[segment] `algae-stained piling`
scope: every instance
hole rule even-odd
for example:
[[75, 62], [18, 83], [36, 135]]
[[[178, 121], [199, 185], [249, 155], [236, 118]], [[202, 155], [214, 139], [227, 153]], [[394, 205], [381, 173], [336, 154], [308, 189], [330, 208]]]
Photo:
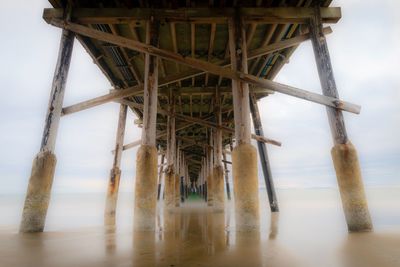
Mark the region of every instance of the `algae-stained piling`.
[[139, 149], [137, 154], [136, 169], [135, 203], [134, 226], [135, 230], [154, 230], [155, 228], [156, 205], [157, 201], [157, 148], [150, 146], [142, 145]]

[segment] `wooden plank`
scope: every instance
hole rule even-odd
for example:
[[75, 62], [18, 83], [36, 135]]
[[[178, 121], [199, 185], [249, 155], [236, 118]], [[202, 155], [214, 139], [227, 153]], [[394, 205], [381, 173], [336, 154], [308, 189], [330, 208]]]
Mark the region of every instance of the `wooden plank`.
[[[127, 24], [129, 23], [142, 24], [153, 16], [159, 19], [166, 20], [170, 22], [184, 22], [210, 24], [208, 23], [226, 24], [228, 18], [234, 17], [237, 9], [233, 8], [198, 8], [159, 9], [149, 8], [74, 8], [71, 19], [83, 24]], [[304, 24], [308, 23], [308, 19], [315, 14], [313, 8], [299, 7], [286, 7], [264, 8], [258, 7], [256, 8], [239, 8], [238, 11], [244, 18], [247, 23], [260, 23], [291, 24], [295, 23]], [[336, 23], [341, 17], [341, 9], [338, 7], [325, 7], [321, 9], [321, 15], [324, 23]], [[63, 19], [64, 9], [58, 8], [45, 8], [43, 14], [43, 18], [48, 22], [54, 19]]]
[[140, 52], [147, 53], [167, 59], [187, 66], [205, 71], [231, 79], [253, 84], [259, 86], [263, 87], [285, 94], [313, 102], [329, 106], [357, 114], [360, 112], [360, 106], [331, 97], [325, 96], [290, 86], [285, 85], [275, 82], [256, 77], [252, 75], [237, 71], [230, 70], [209, 62], [189, 57], [185, 57], [179, 54], [135, 41], [130, 39], [106, 33], [73, 23], [52, 20], [52, 24], [58, 27], [64, 28], [89, 37], [101, 40], [120, 46], [129, 48]]

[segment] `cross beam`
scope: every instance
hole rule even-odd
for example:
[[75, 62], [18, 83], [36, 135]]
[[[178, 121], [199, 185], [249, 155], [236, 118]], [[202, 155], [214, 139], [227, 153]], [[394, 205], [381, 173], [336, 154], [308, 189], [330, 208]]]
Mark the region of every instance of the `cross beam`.
[[[179, 114], [177, 113], [172, 113], [166, 110], [158, 108], [157, 112], [163, 115], [174, 117], [181, 120], [189, 122], [192, 122], [203, 126], [216, 129], [220, 129], [223, 131], [230, 133], [234, 133], [234, 129], [224, 126], [208, 121], [198, 118], [188, 116]], [[274, 140], [261, 136], [253, 134], [251, 134], [251, 138], [261, 142], [267, 143], [278, 146], [281, 146], [281, 142]], [[133, 108], [143, 109], [143, 104], [136, 103], [128, 100], [120, 100], [119, 102], [123, 104], [127, 105]]]
[[238, 71], [234, 71], [205, 61], [194, 58], [182, 56], [182, 55], [123, 37], [107, 33], [74, 23], [57, 20], [52, 20], [51, 24], [58, 27], [63, 28], [88, 37], [104, 41], [116, 45], [134, 50], [139, 52], [146, 53], [168, 60], [182, 64], [194, 68], [202, 70], [216, 75], [270, 89], [274, 91], [324, 105], [354, 113], [359, 114], [361, 107], [351, 103], [340, 100], [334, 97], [326, 96], [283, 84], [264, 79]]
[[[110, 93], [63, 108], [62, 115], [67, 115], [110, 102], [123, 98], [141, 94], [143, 93], [143, 86], [141, 85], [114, 91]], [[298, 45], [301, 43], [310, 39], [310, 33], [306, 33], [301, 35], [281, 41], [259, 48], [249, 51], [248, 56], [248, 60], [263, 56], [284, 49]], [[205, 74], [207, 72], [194, 69], [159, 79], [159, 87], [160, 87], [174, 83], [190, 78]], [[273, 91], [263, 88], [254, 88], [250, 88], [252, 93], [273, 93]], [[230, 67], [230, 60], [219, 60], [213, 63], [225, 67]], [[329, 26], [323, 29], [323, 34], [328, 34], [332, 33], [332, 29]], [[214, 93], [215, 88], [213, 88], [211, 93]], [[229, 93], [231, 93], [231, 89], [229, 87]], [[224, 91], [221, 87], [221, 92], [225, 92]], [[202, 89], [201, 93], [206, 89]], [[184, 90], [182, 87], [180, 90]]]
[[[170, 22], [181, 22], [211, 24], [209, 23], [222, 24], [227, 24], [227, 19], [235, 16], [236, 8], [189, 8], [167, 9], [145, 8], [133, 8], [129, 9], [123, 8], [74, 8], [72, 14], [72, 20], [85, 24], [142, 24], [153, 16], [159, 19], [164, 19]], [[264, 8], [259, 7], [255, 8], [240, 8], [240, 13], [244, 18], [247, 23], [267, 23], [280, 24], [293, 23], [304, 24], [308, 23], [309, 18], [314, 15], [314, 9], [306, 7], [284, 7]], [[341, 17], [341, 9], [338, 7], [321, 7], [321, 16], [324, 23], [337, 23]], [[54, 19], [63, 19], [64, 9], [60, 8], [46, 8], [43, 13], [43, 17], [48, 23]]]

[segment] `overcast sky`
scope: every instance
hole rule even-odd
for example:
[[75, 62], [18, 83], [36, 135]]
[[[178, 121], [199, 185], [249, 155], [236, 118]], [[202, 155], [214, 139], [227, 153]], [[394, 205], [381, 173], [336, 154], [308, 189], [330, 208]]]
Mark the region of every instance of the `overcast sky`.
[[[361, 115], [345, 114], [348, 135], [358, 150], [366, 186], [400, 186], [400, 108], [399, 104], [400, 18], [398, 14], [400, 2], [395, 0], [371, 1], [348, 0], [344, 1], [334, 1], [333, 6], [341, 6], [343, 16], [337, 25], [332, 25], [334, 32], [327, 38], [340, 97], [344, 100], [362, 105]], [[46, 24], [42, 18], [42, 9], [50, 6], [46, 0], [14, 1], [0, 0], [0, 49], [1, 53], [0, 70], [1, 95], [0, 102], [0, 193], [21, 193], [26, 191], [32, 160], [39, 149], [48, 99], [57, 55], [61, 30]], [[324, 106], [279, 94], [275, 94], [259, 102], [264, 129], [267, 136], [282, 141], [283, 146], [279, 148], [269, 146], [270, 158], [275, 182], [278, 188], [299, 187], [337, 187], [330, 153], [332, 141]], [[114, 102], [62, 118], [56, 145], [57, 163], [53, 192], [104, 192], [112, 162], [111, 150], [113, 149], [119, 108]], [[64, 103], [68, 105], [106, 93], [112, 87], [77, 41], [73, 53]], [[310, 41], [300, 46], [278, 76], [277, 81], [319, 93], [320, 87]], [[135, 168], [135, 150], [129, 150], [123, 154], [121, 191], [132, 191]], [[133, 124], [134, 116], [130, 113], [128, 119], [126, 142], [140, 138], [140, 130]]]

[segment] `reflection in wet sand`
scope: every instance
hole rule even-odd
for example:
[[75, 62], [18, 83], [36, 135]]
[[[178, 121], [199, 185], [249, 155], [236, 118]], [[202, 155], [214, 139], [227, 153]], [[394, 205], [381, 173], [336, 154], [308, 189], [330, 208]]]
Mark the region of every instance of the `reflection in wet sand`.
[[[322, 266], [355, 267], [362, 266], [399, 267], [400, 243], [399, 234], [392, 235], [372, 233], [347, 235], [345, 228], [336, 227], [335, 217], [324, 216], [325, 209], [321, 211], [315, 208], [311, 210], [296, 207], [296, 211], [284, 207], [287, 212], [269, 214], [264, 211], [261, 222], [262, 228], [251, 231], [236, 231], [232, 204], [228, 203], [225, 212], [216, 212], [203, 201], [197, 201], [188, 201], [181, 207], [166, 211], [158, 210], [155, 231], [133, 231], [132, 226], [108, 225], [103, 228], [81, 228], [77, 231], [47, 232], [40, 234], [28, 234], [20, 235], [0, 230], [0, 267], [31, 266], [47, 267], [52, 266], [108, 267], [115, 266], [125, 267], [152, 266], [231, 266], [235, 267], [258, 266], [277, 267], [288, 266]], [[334, 214], [331, 210], [326, 214]]]
[[400, 266], [400, 241], [398, 237], [388, 233], [379, 234], [373, 233], [353, 233], [348, 236], [347, 241], [345, 241], [341, 250], [345, 267], [385, 267]]
[[278, 233], [279, 223], [279, 212], [273, 212], [272, 214], [271, 212], [270, 224], [270, 228], [269, 239], [271, 240], [275, 239]]

